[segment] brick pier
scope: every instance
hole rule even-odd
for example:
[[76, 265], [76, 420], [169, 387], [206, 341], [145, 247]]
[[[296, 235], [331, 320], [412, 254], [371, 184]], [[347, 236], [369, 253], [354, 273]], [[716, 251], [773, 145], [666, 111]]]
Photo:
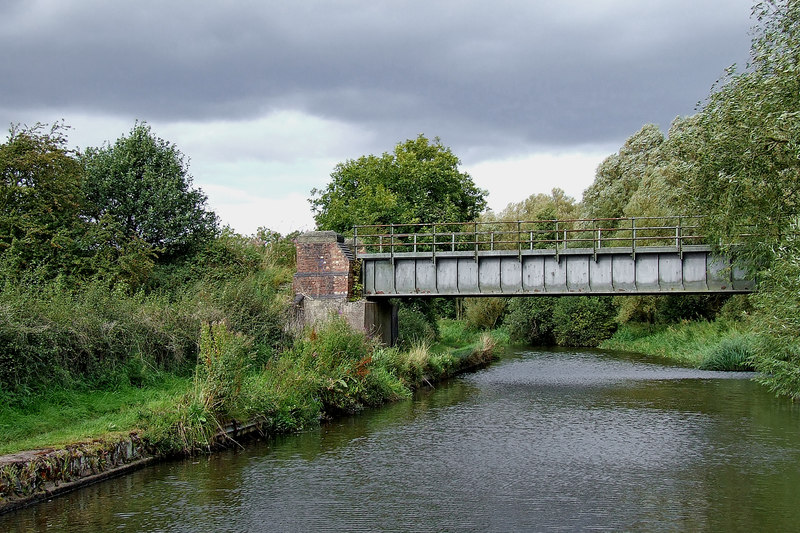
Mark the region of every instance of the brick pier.
[[347, 244], [342, 236], [332, 231], [317, 231], [306, 233], [298, 237], [296, 246], [297, 252], [297, 271], [292, 282], [296, 298], [298, 317], [302, 325], [311, 325], [323, 321], [332, 315], [340, 315], [354, 328], [382, 341], [385, 345], [393, 345], [397, 338], [397, 308], [384, 300], [375, 302], [358, 299], [354, 301], [354, 289], [356, 282], [356, 262], [355, 253]]

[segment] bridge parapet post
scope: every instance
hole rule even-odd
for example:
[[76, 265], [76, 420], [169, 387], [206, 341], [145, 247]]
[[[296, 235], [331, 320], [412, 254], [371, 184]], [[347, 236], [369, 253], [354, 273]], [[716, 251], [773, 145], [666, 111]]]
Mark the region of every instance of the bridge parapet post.
[[388, 345], [395, 344], [397, 337], [397, 308], [385, 301], [375, 302], [363, 300], [351, 301], [354, 296], [357, 260], [354, 252], [345, 241], [344, 237], [333, 231], [313, 231], [299, 236], [296, 243], [297, 257], [297, 271], [293, 279], [298, 325], [303, 326], [311, 326], [327, 319], [332, 315], [341, 316], [355, 329], [375, 338]]

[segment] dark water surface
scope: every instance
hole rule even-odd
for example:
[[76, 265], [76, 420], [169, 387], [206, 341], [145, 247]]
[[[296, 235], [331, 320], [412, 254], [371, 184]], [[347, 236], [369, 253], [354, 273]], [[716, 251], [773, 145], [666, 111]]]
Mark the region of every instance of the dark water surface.
[[531, 531], [549, 530], [800, 531], [800, 407], [776, 398], [744, 374], [716, 373], [668, 367], [634, 356], [604, 352], [510, 351], [503, 360], [482, 371], [459, 378], [415, 398], [339, 421], [315, 431], [249, 446], [243, 451], [157, 465], [0, 518], [0, 531], [170, 531]]

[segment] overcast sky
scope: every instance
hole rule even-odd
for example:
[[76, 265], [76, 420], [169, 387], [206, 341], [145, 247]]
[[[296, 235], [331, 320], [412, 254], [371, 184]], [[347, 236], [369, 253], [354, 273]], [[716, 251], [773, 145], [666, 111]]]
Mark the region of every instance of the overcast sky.
[[325, 186], [336, 162], [389, 151], [399, 142], [422, 133], [451, 147], [478, 185], [489, 191], [489, 207], [500, 209], [531, 194], [559, 186], [578, 199], [592, 180], [596, 166], [645, 123], [654, 122], [666, 130], [675, 116], [691, 114], [728, 65], [747, 63], [751, 0], [670, 0], [476, 1], [468, 0], [230, 1], [226, 2], [62, 0], [0, 0], [0, 124], [64, 121], [73, 128], [69, 138], [76, 147], [98, 146], [129, 132], [136, 120], [147, 121], [157, 135], [175, 143], [191, 160], [190, 173], [222, 220], [244, 234], [264, 225], [282, 232], [314, 227], [307, 199], [312, 188]]

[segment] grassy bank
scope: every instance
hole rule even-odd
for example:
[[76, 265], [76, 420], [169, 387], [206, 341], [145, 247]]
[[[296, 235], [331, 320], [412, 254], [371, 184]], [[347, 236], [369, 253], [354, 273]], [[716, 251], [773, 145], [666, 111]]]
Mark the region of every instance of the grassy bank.
[[317, 424], [323, 419], [410, 396], [415, 388], [488, 363], [498, 341], [489, 335], [467, 332], [456, 323], [445, 327], [444, 343], [433, 347], [418, 345], [406, 350], [377, 346], [336, 320], [318, 330], [309, 330], [290, 347], [262, 364], [249, 337], [232, 332], [222, 321], [203, 329], [197, 366], [191, 376], [160, 375], [139, 386], [124, 385], [107, 390], [75, 390], [53, 389], [28, 397], [26, 401], [0, 405], [0, 428], [4, 436], [0, 448], [0, 455], [28, 449], [63, 446], [92, 439], [112, 439], [117, 435], [136, 432], [159, 453], [185, 453], [210, 449], [221, 427], [233, 420], [240, 422], [258, 421], [264, 431], [274, 433], [295, 431]]
[[632, 323], [622, 325], [612, 337], [599, 345], [604, 349], [637, 352], [654, 356], [686, 366], [710, 370], [753, 370], [752, 361], [754, 338], [740, 322], [723, 319], [712, 321], [685, 321], [677, 324], [665, 325], [638, 324]]

